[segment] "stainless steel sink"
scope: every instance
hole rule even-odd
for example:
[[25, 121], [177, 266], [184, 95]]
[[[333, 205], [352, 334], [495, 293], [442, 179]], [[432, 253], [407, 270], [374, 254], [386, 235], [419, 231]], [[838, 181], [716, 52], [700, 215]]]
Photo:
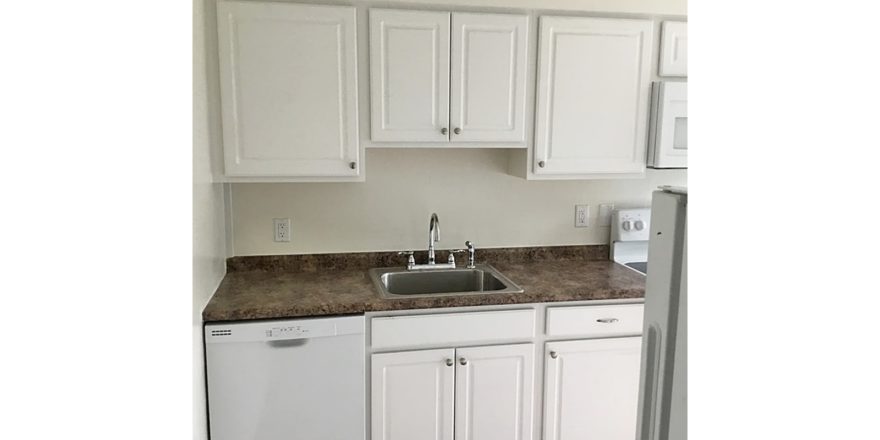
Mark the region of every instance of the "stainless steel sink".
[[522, 293], [523, 289], [489, 265], [479, 263], [474, 269], [462, 268], [448, 269], [414, 270], [407, 271], [403, 268], [375, 268], [369, 270], [370, 276], [382, 296], [389, 298], [397, 298], [413, 296], [442, 296], [499, 293]]

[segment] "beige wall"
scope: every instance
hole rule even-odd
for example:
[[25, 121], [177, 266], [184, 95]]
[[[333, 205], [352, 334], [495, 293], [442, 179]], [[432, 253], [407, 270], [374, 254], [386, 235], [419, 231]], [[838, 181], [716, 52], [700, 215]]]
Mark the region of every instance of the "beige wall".
[[[608, 243], [609, 228], [595, 226], [599, 203], [614, 203], [619, 206], [648, 206], [652, 190], [659, 185], [686, 185], [686, 170], [648, 171], [648, 178], [632, 180], [554, 181], [530, 181], [508, 175], [508, 150], [410, 150], [368, 149], [367, 154], [367, 180], [363, 183], [232, 184], [233, 252], [238, 255], [291, 254], [413, 249], [424, 249], [427, 245], [427, 227], [430, 214], [436, 211], [441, 221], [441, 248], [462, 247], [464, 240], [472, 240], [477, 247], [589, 244]], [[293, 238], [289, 244], [273, 242], [272, 218], [291, 218]], [[592, 227], [574, 228], [574, 204], [591, 204]]]
[[205, 22], [205, 0], [195, 0], [193, 12], [193, 205], [193, 292], [192, 315], [193, 381], [193, 439], [207, 439], [207, 423], [201, 312], [210, 297], [225, 274], [225, 259], [227, 255], [225, 190], [223, 184], [213, 182], [211, 170], [211, 157], [217, 149], [211, 148], [213, 136], [209, 127], [209, 98], [206, 75]]

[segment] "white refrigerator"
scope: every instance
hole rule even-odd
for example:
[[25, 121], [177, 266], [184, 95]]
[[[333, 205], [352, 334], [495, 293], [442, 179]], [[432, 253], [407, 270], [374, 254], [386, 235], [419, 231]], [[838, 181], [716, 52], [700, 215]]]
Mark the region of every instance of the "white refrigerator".
[[645, 299], [644, 332], [642, 351], [637, 440], [685, 440], [687, 436], [687, 189], [678, 187], [661, 187], [652, 197], [650, 236]]

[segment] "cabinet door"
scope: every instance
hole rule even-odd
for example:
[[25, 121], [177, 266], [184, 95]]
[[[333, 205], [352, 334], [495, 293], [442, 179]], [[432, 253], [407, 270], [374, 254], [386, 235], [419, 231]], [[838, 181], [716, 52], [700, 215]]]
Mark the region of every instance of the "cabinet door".
[[515, 345], [462, 348], [456, 350], [457, 358], [455, 384], [455, 440], [528, 440], [532, 438], [534, 377], [534, 344], [520, 344]]
[[662, 25], [661, 47], [659, 72], [659, 76], [676, 76], [687, 77], [687, 22], [675, 22], [665, 21]]
[[372, 393], [371, 411], [372, 431], [372, 440], [410, 440], [414, 439], [453, 440], [454, 349], [449, 349], [430, 350], [376, 354], [372, 355], [371, 385]]
[[449, 83], [449, 38], [450, 14], [445, 12], [408, 11], [370, 9], [371, 119], [371, 140], [376, 141], [448, 141]]
[[450, 112], [451, 138], [453, 142], [494, 141], [520, 142], [524, 141], [526, 61], [528, 18], [524, 16], [495, 14], [455, 13], [452, 15], [451, 108]]
[[544, 440], [582, 439], [633, 440], [636, 434], [640, 367], [641, 337], [555, 342], [546, 343]]
[[650, 67], [653, 22], [646, 20], [605, 19], [561, 17], [541, 17], [540, 30], [535, 151], [533, 155], [533, 172], [537, 175], [607, 175], [643, 173], [645, 169], [647, 114], [650, 91]]
[[230, 176], [281, 176], [356, 177], [360, 169], [358, 140], [355, 8], [275, 3], [220, 1], [218, 5], [219, 52], [223, 129], [226, 174]]

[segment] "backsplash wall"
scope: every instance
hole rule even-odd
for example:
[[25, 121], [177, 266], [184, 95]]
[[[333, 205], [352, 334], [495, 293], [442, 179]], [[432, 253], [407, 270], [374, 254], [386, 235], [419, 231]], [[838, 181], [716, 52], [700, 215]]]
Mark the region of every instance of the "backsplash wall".
[[[436, 211], [442, 224], [438, 249], [461, 248], [465, 240], [472, 240], [477, 248], [552, 245], [608, 244], [609, 228], [597, 226], [598, 204], [613, 203], [619, 207], [650, 206], [651, 192], [659, 185], [686, 185], [687, 170], [649, 170], [645, 179], [573, 181], [528, 181], [508, 174], [509, 151], [486, 149], [368, 149], [366, 157], [366, 183], [231, 183], [233, 256], [381, 251], [427, 248], [429, 214]], [[291, 242], [273, 242], [273, 218], [291, 218]], [[575, 204], [591, 204], [590, 228], [574, 228]]]

